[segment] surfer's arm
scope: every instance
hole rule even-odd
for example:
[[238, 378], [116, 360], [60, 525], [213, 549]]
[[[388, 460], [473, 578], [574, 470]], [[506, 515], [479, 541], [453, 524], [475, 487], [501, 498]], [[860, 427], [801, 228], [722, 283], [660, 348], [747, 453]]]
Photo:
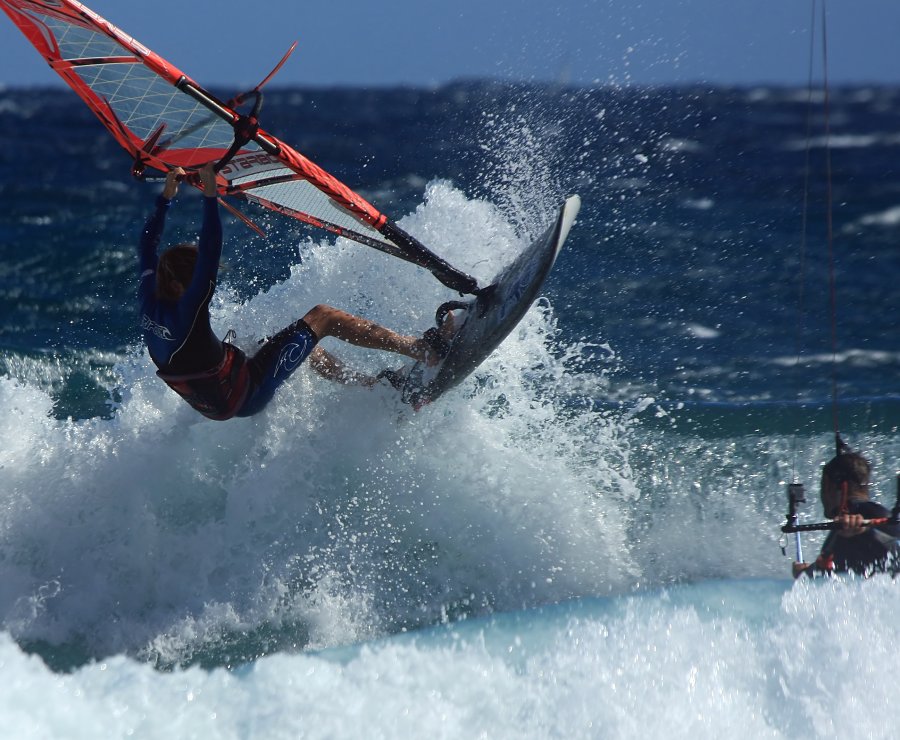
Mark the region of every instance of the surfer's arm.
[[152, 292], [155, 288], [155, 276], [158, 259], [157, 254], [157, 248], [164, 228], [166, 215], [171, 202], [161, 195], [156, 198], [155, 210], [146, 222], [142, 231], [139, 244], [139, 295], [143, 298], [145, 293]]
[[203, 196], [203, 220], [198, 242], [198, 256], [191, 282], [185, 293], [185, 297], [199, 299], [208, 294], [210, 284], [215, 284], [222, 250], [222, 226], [219, 213], [215, 182], [215, 174], [210, 163], [199, 172], [204, 185]]
[[863, 523], [866, 521], [864, 516], [860, 514], [841, 514], [833, 519], [838, 524], [840, 528], [835, 531], [838, 536], [845, 538], [850, 538], [858, 536], [865, 533], [870, 525]]
[[176, 168], [167, 174], [164, 187], [162, 193], [157, 197], [154, 211], [145, 223], [139, 242], [139, 273], [142, 287], [147, 278], [152, 277], [155, 272], [157, 264], [157, 249], [164, 229], [166, 216], [172, 200], [177, 193], [178, 185], [178, 177], [184, 174], [184, 169]]
[[[841, 514], [833, 519], [841, 526], [834, 532], [837, 536], [845, 538], [853, 538], [871, 531], [875, 532], [878, 539], [882, 542], [889, 539], [900, 539], [900, 522], [893, 521], [892, 512], [877, 502], [871, 501], [857, 503], [851, 514]], [[873, 523], [879, 519], [881, 523]]]
[[204, 216], [199, 241], [198, 267], [202, 266], [209, 274], [212, 280], [216, 279], [222, 248], [222, 226], [219, 214], [216, 187], [216, 176], [212, 162], [200, 169], [200, 176], [203, 183], [203, 202]]
[[894, 520], [892, 512], [882, 505], [873, 501], [869, 501], [865, 503], [865, 508], [860, 513], [868, 519], [887, 519], [888, 521], [878, 524], [872, 526], [872, 530], [876, 533], [876, 537], [883, 543], [887, 540], [892, 539], [896, 540], [900, 538], [900, 522]]

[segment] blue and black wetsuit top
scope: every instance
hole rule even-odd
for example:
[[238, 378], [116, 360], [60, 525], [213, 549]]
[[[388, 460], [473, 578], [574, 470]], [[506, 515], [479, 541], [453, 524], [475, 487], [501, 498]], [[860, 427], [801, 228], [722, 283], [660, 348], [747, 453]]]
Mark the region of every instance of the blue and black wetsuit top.
[[[863, 533], [852, 537], [842, 537], [835, 531], [831, 531], [823, 544], [820, 555], [820, 561], [831, 559], [834, 572], [852, 572], [863, 575], [885, 567], [890, 556], [897, 551], [898, 540], [900, 540], [900, 524], [886, 523], [873, 526]], [[848, 514], [860, 514], [867, 519], [877, 519], [891, 516], [891, 512], [883, 506], [873, 501], [857, 501], [851, 500], [848, 504]]]
[[191, 282], [177, 302], [162, 300], [156, 296], [157, 249], [164, 229], [166, 215], [171, 202], [159, 195], [154, 212], [145, 224], [140, 240], [140, 281], [138, 293], [141, 316], [141, 326], [150, 356], [159, 369], [158, 375], [199, 412], [213, 419], [230, 418], [241, 405], [247, 392], [248, 379], [243, 354], [231, 345], [224, 343], [215, 335], [210, 326], [209, 305], [215, 290], [222, 245], [222, 229], [216, 197], [203, 197], [203, 220], [198, 243], [198, 255]]

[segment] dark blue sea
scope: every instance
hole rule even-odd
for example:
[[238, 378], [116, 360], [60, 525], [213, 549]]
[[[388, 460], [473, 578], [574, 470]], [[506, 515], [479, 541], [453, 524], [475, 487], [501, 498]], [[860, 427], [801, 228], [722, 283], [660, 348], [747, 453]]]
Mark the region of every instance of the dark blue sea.
[[[827, 137], [821, 96], [802, 89], [598, 88], [462, 82], [431, 89], [274, 89], [265, 96], [262, 125], [351, 186], [453, 264], [487, 282], [549, 224], [566, 195], [580, 194], [583, 208], [540, 299], [494, 354], [461, 385], [416, 413], [390, 389], [344, 388], [301, 369], [260, 416], [217, 424], [198, 417], [156, 378], [138, 330], [136, 303], [136, 239], [161, 184], [133, 181], [130, 161], [73, 94], [61, 88], [0, 90], [0, 655], [0, 725], [16, 737], [722, 738], [890, 737], [893, 722], [868, 708], [892, 704], [900, 589], [888, 577], [795, 583], [781, 538], [788, 481], [806, 484], [805, 522], [819, 520], [819, 467], [832, 455], [835, 418], [845, 439], [873, 460], [875, 498], [892, 507], [900, 458], [900, 87], [832, 89]], [[266, 239], [228, 216], [221, 282], [212, 310], [214, 327], [249, 349], [320, 302], [339, 306], [406, 333], [422, 333], [451, 292], [419, 268], [272, 214], [253, 213]], [[200, 197], [184, 188], [170, 216], [167, 239], [190, 241], [199, 227]], [[328, 342], [328, 349], [367, 373], [391, 364], [392, 357]], [[812, 558], [822, 538], [811, 533], [802, 542]]]

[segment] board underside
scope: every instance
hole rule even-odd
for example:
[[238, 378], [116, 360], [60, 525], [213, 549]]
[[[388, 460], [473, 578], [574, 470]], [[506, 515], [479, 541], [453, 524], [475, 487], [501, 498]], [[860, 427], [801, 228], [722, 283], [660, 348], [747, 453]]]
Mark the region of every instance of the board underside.
[[521, 320], [534, 301], [549, 274], [580, 207], [579, 196], [571, 196], [563, 205], [555, 222], [492, 281], [490, 288], [473, 299], [463, 302], [466, 306], [464, 315], [458, 314], [464, 323], [453, 338], [449, 352], [439, 365], [429, 367], [423, 362], [413, 363], [399, 371], [405, 379], [400, 391], [405, 402], [418, 406], [431, 402], [463, 380], [485, 360]]

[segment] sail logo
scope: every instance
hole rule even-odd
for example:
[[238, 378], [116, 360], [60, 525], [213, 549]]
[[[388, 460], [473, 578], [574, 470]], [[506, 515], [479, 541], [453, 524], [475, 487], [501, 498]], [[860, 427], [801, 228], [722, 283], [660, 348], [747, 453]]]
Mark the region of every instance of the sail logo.
[[284, 166], [278, 159], [265, 153], [254, 153], [233, 158], [226, 166], [221, 169], [220, 174], [229, 179], [239, 176], [244, 176], [270, 170], [274, 167], [283, 168]]

